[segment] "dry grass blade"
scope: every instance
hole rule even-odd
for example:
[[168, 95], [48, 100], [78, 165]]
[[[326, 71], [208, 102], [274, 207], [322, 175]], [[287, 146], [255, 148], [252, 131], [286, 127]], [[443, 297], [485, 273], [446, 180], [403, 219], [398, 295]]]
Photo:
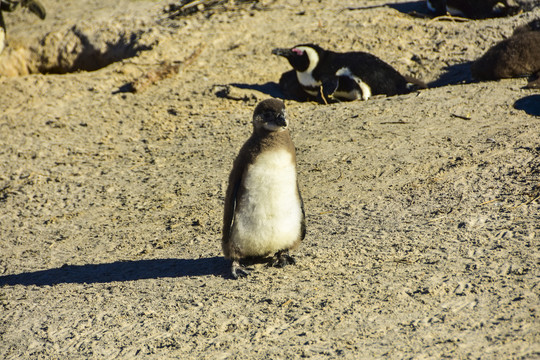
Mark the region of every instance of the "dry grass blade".
[[461, 115], [453, 113], [452, 112], [451, 116], [465, 120], [471, 120], [471, 116], [469, 114], [465, 115]]
[[467, 18], [466, 18], [449, 15], [441, 15], [443, 16], [439, 16], [432, 18], [429, 22], [428, 20], [428, 24], [430, 24], [437, 21], [443, 21], [462, 22], [468, 22], [471, 20]]
[[319, 89], [320, 90], [320, 94], [326, 106], [327, 104], [328, 106], [328, 102], [325, 96], [324, 96], [322, 84]]
[[538, 199], [540, 199], [540, 195], [539, 195], [534, 198], [526, 202], [524, 202], [520, 204], [510, 208], [510, 210], [513, 210], [525, 205], [527, 205], [537, 200]]
[[347, 11], [363, 10], [367, 10], [379, 8], [383, 7], [387, 7], [386, 3], [381, 5], [373, 5], [367, 6], [351, 7], [347, 7], [342, 10], [342, 11], [349, 10]]
[[397, 121], [391, 121], [381, 122], [381, 124], [407, 124], [409, 123], [401, 119]]

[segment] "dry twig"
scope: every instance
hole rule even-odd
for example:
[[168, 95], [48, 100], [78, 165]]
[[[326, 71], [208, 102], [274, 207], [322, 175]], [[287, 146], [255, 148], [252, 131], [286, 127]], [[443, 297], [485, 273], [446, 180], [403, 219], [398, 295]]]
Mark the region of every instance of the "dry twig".
[[540, 198], [540, 195], [537, 196], [531, 200], [528, 201], [515, 206], [510, 208], [510, 210], [513, 210], [522, 206], [527, 205]]
[[451, 116], [465, 120], [471, 120], [471, 116], [469, 114], [465, 115], [461, 115], [453, 113], [452, 112]]
[[470, 19], [462, 17], [460, 17], [449, 15], [441, 15], [443, 16], [439, 16], [435, 17], [428, 21], [428, 25], [434, 22], [439, 21], [443, 21], [462, 22], [466, 22], [470, 21]]
[[326, 106], [327, 104], [328, 106], [328, 103], [324, 95], [323, 90], [323, 86], [321, 85], [319, 89], [320, 90], [320, 94]]

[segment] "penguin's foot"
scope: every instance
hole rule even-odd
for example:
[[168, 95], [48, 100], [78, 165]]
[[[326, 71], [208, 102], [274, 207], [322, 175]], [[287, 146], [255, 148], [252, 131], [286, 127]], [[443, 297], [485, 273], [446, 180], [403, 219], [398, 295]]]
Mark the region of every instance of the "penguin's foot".
[[293, 257], [288, 254], [288, 250], [284, 250], [277, 252], [274, 256], [270, 265], [274, 267], [275, 267], [281, 268], [287, 265], [293, 265], [297, 262], [296, 261]]
[[235, 279], [237, 279], [241, 277], [245, 277], [249, 274], [252, 269], [247, 268], [241, 265], [239, 261], [235, 259], [232, 263], [231, 270], [231, 276]]

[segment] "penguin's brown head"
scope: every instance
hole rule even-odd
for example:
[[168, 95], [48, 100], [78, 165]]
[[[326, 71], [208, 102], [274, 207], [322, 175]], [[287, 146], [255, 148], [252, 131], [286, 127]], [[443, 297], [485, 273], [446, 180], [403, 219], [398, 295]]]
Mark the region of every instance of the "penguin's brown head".
[[260, 130], [264, 130], [272, 132], [286, 130], [288, 125], [285, 113], [285, 107], [283, 101], [276, 99], [267, 99], [260, 102], [255, 108], [253, 116], [253, 124], [255, 131]]
[[309, 69], [314, 69], [319, 62], [324, 50], [318, 46], [313, 44], [302, 44], [294, 47], [290, 49], [278, 48], [272, 50], [272, 54], [284, 57], [286, 58], [294, 69], [301, 72], [305, 71]]

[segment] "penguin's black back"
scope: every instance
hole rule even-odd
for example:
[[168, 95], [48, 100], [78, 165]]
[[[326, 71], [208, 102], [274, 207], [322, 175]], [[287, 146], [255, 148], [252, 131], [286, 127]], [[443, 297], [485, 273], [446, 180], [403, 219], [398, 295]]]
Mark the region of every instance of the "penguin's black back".
[[359, 78], [369, 86], [373, 95], [381, 94], [392, 95], [403, 94], [409, 92], [407, 88], [407, 82], [401, 74], [391, 66], [372, 54], [361, 52], [356, 52], [338, 53], [326, 50], [322, 53], [318, 65], [313, 72], [314, 77], [320, 79], [334, 76], [339, 69], [348, 68], [350, 72]]
[[463, 14], [458, 14], [473, 19], [481, 19], [495, 17], [501, 17], [515, 15], [521, 11], [522, 6], [511, 0], [431, 0], [430, 2], [433, 7], [437, 16], [445, 15], [447, 11], [447, 6], [456, 10]]

